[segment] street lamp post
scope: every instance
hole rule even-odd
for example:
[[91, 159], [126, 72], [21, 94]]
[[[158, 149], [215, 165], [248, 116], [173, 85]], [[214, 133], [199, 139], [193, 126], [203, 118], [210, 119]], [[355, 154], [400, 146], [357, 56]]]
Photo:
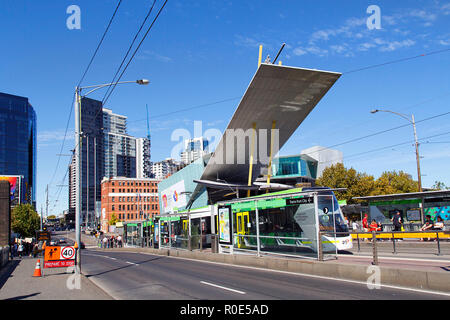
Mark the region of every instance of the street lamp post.
[[[82, 185], [80, 174], [81, 170], [81, 145], [82, 141], [81, 122], [81, 98], [86, 96], [99, 89], [119, 84], [130, 83], [136, 83], [140, 85], [148, 85], [150, 80], [142, 79], [141, 80], [131, 81], [127, 81], [82, 87], [75, 87], [75, 143], [76, 177], [76, 200], [75, 223], [75, 232], [76, 242], [81, 249], [81, 231], [80, 224], [82, 199], [81, 195]], [[76, 258], [78, 267], [76, 272], [80, 272], [81, 268], [80, 250], [77, 250], [77, 256]], [[92, 89], [82, 96], [81, 91], [85, 89]]]
[[[411, 123], [413, 127], [414, 135], [415, 146], [416, 160], [417, 169], [418, 181], [418, 191], [420, 192], [424, 191], [422, 189], [421, 172], [420, 165], [419, 146], [416, 129], [414, 114], [411, 115], [411, 120], [407, 115], [400, 113], [388, 110], [382, 110], [376, 109], [371, 111], [372, 115], [378, 112], [387, 112], [395, 114], [405, 119]], [[421, 217], [422, 223], [423, 221], [423, 202], [422, 200]]]

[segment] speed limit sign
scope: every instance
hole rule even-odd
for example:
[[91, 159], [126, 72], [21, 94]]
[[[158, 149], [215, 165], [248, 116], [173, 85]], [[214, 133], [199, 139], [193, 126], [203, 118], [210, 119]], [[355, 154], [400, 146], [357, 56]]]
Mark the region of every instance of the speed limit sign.
[[74, 259], [75, 253], [76, 252], [74, 247], [72, 246], [66, 246], [61, 249], [60, 254], [61, 260], [66, 259], [64, 260], [69, 260]]

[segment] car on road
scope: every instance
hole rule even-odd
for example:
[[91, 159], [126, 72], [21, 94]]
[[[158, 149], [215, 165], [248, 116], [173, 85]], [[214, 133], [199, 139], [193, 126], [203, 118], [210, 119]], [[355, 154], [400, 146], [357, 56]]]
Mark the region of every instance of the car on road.
[[58, 243], [54, 240], [51, 240], [50, 242], [50, 246], [56, 246], [57, 244]]
[[67, 243], [66, 239], [62, 238], [59, 240], [60, 245], [61, 244], [63, 244]]
[[80, 245], [80, 249], [85, 249], [85, 246], [84, 242], [81, 242]]

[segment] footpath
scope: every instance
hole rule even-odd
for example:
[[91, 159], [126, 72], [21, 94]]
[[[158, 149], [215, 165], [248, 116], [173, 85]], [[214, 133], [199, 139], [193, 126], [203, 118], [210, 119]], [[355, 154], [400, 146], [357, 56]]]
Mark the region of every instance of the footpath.
[[71, 272], [68, 274], [66, 268], [42, 269], [43, 277], [33, 277], [37, 260], [40, 259], [41, 267], [44, 259], [40, 258], [25, 257], [21, 258], [16, 258], [10, 260], [6, 266], [0, 270], [0, 300], [100, 300], [111, 300], [112, 298], [105, 292], [94, 284], [83, 275], [79, 276]]

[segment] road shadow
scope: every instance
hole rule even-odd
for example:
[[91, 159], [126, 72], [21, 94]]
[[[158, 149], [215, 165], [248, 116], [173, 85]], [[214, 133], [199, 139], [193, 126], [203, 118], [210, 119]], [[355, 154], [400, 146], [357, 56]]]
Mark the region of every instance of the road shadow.
[[19, 264], [20, 264], [21, 260], [11, 260], [1, 269], [0, 270], [0, 290], [11, 276], [12, 278], [12, 274]]
[[12, 300], [21, 300], [31, 297], [35, 296], [40, 294], [40, 292], [35, 293], [26, 295], [18, 296], [10, 298], [5, 299], [5, 301]]
[[[94, 274], [85, 275], [86, 278], [97, 276], [120, 270], [131, 267], [136, 266], [135, 265], [130, 265], [132, 264], [128, 265], [105, 271]], [[139, 262], [135, 263], [139, 265], [146, 263], [161, 259], [165, 258], [163, 257], [157, 257]]]

